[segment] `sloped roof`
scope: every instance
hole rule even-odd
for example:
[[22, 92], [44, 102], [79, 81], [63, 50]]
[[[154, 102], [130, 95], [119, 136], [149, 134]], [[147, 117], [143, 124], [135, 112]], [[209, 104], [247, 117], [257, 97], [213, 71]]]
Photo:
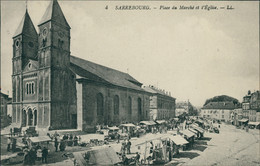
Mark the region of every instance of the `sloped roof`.
[[[111, 83], [111, 84], [123, 87], [137, 90], [144, 91], [141, 87], [142, 83], [138, 82], [138, 81], [128, 74], [123, 72], [100, 65], [86, 60], [74, 56], [70, 56], [70, 61], [72, 65], [72, 71], [81, 76], [86, 78], [87, 77], [83, 74], [81, 73], [87, 72], [91, 73], [104, 80], [107, 82]], [[74, 68], [73, 67], [73, 65], [75, 65], [79, 68]]]
[[39, 24], [38, 25], [38, 26], [48, 21], [53, 20], [56, 22], [57, 22], [70, 28], [70, 27], [64, 15], [58, 2], [56, 1], [58, 0], [52, 0], [46, 10]]
[[155, 94], [159, 94], [173, 98], [175, 97], [173, 97], [169, 95], [168, 95], [162, 91], [157, 89], [153, 87], [148, 86], [144, 86], [143, 89], [148, 92], [151, 93]]
[[236, 105], [235, 106], [233, 102], [211, 102], [209, 103], [202, 108], [203, 109], [233, 109], [237, 108]]
[[25, 14], [20, 23], [18, 27], [13, 36], [14, 37], [19, 36], [17, 35], [24, 34], [33, 35], [37, 37], [37, 33], [30, 17], [27, 10], [26, 10]]

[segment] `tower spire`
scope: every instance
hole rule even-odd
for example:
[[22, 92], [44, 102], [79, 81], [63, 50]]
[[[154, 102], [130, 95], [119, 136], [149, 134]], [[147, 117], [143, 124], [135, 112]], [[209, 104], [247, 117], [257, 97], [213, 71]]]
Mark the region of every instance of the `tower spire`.
[[26, 0], [25, 4], [26, 2], [26, 13], [28, 10], [28, 0]]

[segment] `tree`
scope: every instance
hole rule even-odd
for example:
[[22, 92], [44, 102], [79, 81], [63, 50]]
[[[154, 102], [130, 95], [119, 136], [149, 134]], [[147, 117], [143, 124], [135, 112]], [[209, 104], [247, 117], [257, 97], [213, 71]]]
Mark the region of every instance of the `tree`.
[[206, 100], [204, 105], [202, 106], [204, 106], [211, 102], [232, 102], [235, 104], [233, 105], [240, 104], [238, 100], [235, 98], [225, 95], [220, 95], [222, 96], [216, 96], [212, 98]]

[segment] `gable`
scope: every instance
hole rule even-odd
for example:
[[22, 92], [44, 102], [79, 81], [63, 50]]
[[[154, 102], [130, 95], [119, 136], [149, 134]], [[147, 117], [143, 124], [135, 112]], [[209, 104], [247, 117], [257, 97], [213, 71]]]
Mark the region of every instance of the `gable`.
[[34, 60], [31, 60], [31, 58], [25, 66], [23, 70], [24, 72], [33, 71], [38, 69], [38, 62]]

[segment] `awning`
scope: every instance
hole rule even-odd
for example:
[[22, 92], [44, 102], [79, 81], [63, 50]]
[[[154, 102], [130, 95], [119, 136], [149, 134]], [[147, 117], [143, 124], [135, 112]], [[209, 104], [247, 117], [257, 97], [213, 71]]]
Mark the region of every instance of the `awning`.
[[75, 158], [80, 166], [91, 165], [114, 165], [120, 163], [121, 161], [116, 153], [112, 147], [102, 147], [104, 148], [96, 149], [88, 151], [74, 152], [73, 154]]
[[197, 134], [199, 132], [191, 128], [187, 129], [195, 134]]
[[121, 124], [121, 126], [128, 127], [135, 127], [135, 125], [131, 123], [127, 123], [129, 124]]
[[44, 142], [51, 141], [51, 138], [48, 136], [41, 136], [39, 137], [30, 137], [31, 142], [36, 143], [40, 142]]
[[109, 130], [119, 130], [119, 128], [115, 126], [111, 127], [108, 127]]
[[204, 133], [204, 130], [202, 128], [195, 125], [192, 125], [191, 127], [196, 130], [200, 132], [200, 133]]
[[248, 125], [252, 125], [256, 126], [260, 125], [260, 122], [249, 122]]
[[156, 120], [156, 123], [160, 124], [165, 123], [167, 122], [164, 120]]
[[188, 130], [179, 131], [182, 133], [187, 137], [189, 138], [193, 136], [194, 136], [196, 135], [192, 132]]
[[156, 123], [152, 121], [141, 121], [140, 124], [151, 125], [155, 125]]
[[199, 119], [197, 120], [196, 121], [196, 122], [203, 123], [205, 122]]
[[248, 121], [249, 120], [244, 118], [240, 120], [239, 121], [239, 122], [243, 122], [243, 123]]
[[170, 136], [166, 136], [177, 145], [183, 145], [189, 143], [189, 142], [179, 135], [174, 135], [176, 136], [171, 135]]

